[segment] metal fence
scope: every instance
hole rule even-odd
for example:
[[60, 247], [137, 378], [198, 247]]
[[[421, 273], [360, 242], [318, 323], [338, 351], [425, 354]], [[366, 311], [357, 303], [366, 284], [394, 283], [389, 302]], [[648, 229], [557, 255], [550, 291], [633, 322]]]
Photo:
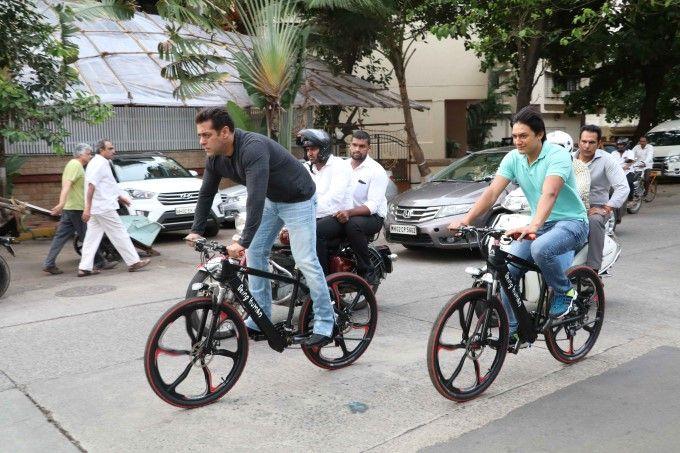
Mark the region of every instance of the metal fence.
[[[102, 138], [108, 138], [113, 142], [118, 152], [143, 151], [170, 151], [199, 149], [194, 118], [198, 109], [187, 107], [114, 107], [115, 114], [110, 120], [98, 125], [89, 125], [85, 123], [65, 119], [64, 124], [70, 134], [65, 143], [66, 151], [72, 151], [77, 143], [85, 142], [93, 145]], [[45, 142], [19, 142], [12, 144], [5, 141], [5, 148], [8, 154], [35, 155], [48, 155], [54, 153]]]

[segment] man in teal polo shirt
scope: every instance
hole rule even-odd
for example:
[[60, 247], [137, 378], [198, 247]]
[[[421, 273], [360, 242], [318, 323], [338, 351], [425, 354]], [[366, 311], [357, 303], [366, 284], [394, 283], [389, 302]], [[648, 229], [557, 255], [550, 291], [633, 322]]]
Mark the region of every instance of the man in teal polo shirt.
[[[517, 148], [506, 155], [500, 165], [495, 178], [469, 212], [462, 219], [450, 223], [449, 229], [454, 230], [461, 226], [470, 224], [474, 219], [487, 212], [512, 180], [519, 185], [525, 194], [531, 208], [532, 220], [528, 226], [508, 231], [508, 235], [519, 234], [520, 239], [531, 234], [538, 236], [535, 241], [519, 240], [512, 244], [511, 253], [526, 260], [535, 262], [540, 269], [548, 285], [553, 288], [554, 296], [550, 309], [550, 317], [561, 318], [571, 311], [576, 293], [565, 273], [571, 261], [559, 257], [569, 254], [586, 242], [588, 237], [588, 217], [576, 186], [571, 157], [562, 147], [546, 142], [545, 126], [541, 116], [530, 107], [525, 107], [514, 116], [512, 132], [513, 141]], [[517, 321], [507, 299], [503, 293], [503, 303], [508, 314], [511, 336], [517, 331]], [[521, 270], [513, 266], [509, 266], [512, 275], [516, 280], [522, 275]]]

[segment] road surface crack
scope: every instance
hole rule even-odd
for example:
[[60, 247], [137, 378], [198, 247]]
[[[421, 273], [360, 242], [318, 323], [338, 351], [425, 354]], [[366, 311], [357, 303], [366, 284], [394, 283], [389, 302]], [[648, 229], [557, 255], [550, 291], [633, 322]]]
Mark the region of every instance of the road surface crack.
[[81, 452], [88, 452], [75, 437], [64, 428], [58, 420], [56, 420], [52, 412], [41, 404], [30, 394], [25, 386], [19, 384], [15, 381], [6, 373], [0, 370], [14, 386], [18, 390], [41, 412], [47, 421], [49, 423], [55, 427], [63, 436], [67, 438], [69, 442]]

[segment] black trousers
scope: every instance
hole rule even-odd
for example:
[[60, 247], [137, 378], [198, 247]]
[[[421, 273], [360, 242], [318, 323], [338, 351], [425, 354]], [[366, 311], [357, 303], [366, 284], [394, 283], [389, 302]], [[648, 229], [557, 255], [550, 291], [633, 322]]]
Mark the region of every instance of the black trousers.
[[629, 201], [633, 199], [634, 193], [634, 184], [633, 186], [636, 177], [636, 173], [635, 172], [631, 172], [627, 174], [626, 173], [626, 177], [629, 185], [630, 192], [629, 193], [628, 199]]
[[384, 219], [376, 214], [369, 216], [359, 216], [351, 217], [347, 223], [343, 224], [331, 216], [317, 219], [317, 240], [316, 245], [318, 258], [324, 271], [325, 275], [329, 275], [329, 243], [346, 238], [357, 256], [358, 273], [364, 274], [371, 269], [369, 252], [368, 247], [368, 237], [379, 232], [383, 225]]

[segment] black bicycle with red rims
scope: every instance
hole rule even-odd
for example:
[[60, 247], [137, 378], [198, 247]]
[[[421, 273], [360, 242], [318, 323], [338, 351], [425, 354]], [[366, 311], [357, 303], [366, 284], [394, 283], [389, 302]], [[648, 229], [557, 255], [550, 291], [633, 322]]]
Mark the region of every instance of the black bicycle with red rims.
[[[196, 243], [196, 251], [211, 250], [223, 255], [222, 266], [212, 268], [211, 280], [199, 283], [202, 297], [186, 299], [171, 308], [157, 321], [148, 338], [144, 356], [145, 372], [149, 383], [154, 392], [167, 403], [184, 408], [195, 408], [214, 402], [227, 393], [238, 380], [245, 366], [248, 354], [248, 336], [246, 326], [236, 306], [241, 306], [259, 328], [270, 347], [278, 352], [298, 344], [313, 332], [313, 303], [301, 281], [301, 272], [296, 269], [292, 278], [247, 267], [227, 257], [226, 246], [202, 240]], [[354, 274], [336, 273], [326, 277], [336, 318], [331, 343], [321, 347], [300, 345], [305, 355], [316, 365], [325, 369], [338, 369], [349, 365], [358, 359], [368, 347], [373, 337], [377, 323], [377, 306], [373, 292], [367, 282]], [[292, 300], [298, 301], [298, 295], [303, 294], [304, 300], [290, 304], [285, 321], [273, 324], [253, 297], [243, 279], [243, 274], [275, 280], [293, 285]], [[295, 306], [302, 306], [298, 318], [294, 320]]]
[[[585, 266], [574, 266], [567, 271], [567, 275], [576, 291], [575, 309], [561, 319], [553, 319], [548, 316], [552, 292], [546, 285], [539, 268], [534, 264], [508, 253], [500, 246], [509, 244], [514, 240], [504, 235], [505, 231], [492, 228], [460, 227], [460, 234], [468, 237], [473, 236], [480, 247], [486, 247], [487, 239], [492, 241], [487, 254], [485, 267], [465, 269], [476, 279], [473, 287], [456, 294], [442, 309], [435, 322], [430, 335], [427, 352], [428, 371], [432, 382], [439, 393], [451, 400], [462, 402], [477, 397], [489, 387], [498, 375], [508, 352], [517, 353], [524, 343], [532, 344], [542, 334], [551, 353], [557, 360], [569, 364], [583, 359], [596, 343], [604, 318], [605, 298], [601, 281], [595, 271]], [[516, 283], [510, 276], [508, 264], [538, 273], [540, 283], [539, 297], [536, 308], [530, 312], [525, 305], [525, 286], [522, 281]], [[501, 287], [505, 291], [518, 322], [518, 336], [510, 345], [508, 318], [499, 297]]]

